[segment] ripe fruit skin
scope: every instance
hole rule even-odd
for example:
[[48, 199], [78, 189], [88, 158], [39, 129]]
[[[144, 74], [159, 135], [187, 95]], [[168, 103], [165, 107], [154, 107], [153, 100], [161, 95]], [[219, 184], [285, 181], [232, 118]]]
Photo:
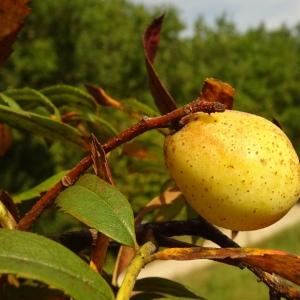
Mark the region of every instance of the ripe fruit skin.
[[261, 117], [251, 114], [238, 111], [226, 110], [225, 112], [212, 114], [198, 113], [192, 115], [184, 127], [172, 135], [166, 138], [164, 150], [166, 164], [173, 178], [188, 202], [199, 214], [215, 225], [233, 230], [252, 230], [261, 228], [271, 225], [285, 215], [298, 199], [300, 195], [300, 173], [299, 160], [291, 143], [287, 137], [279, 128], [269, 121]]

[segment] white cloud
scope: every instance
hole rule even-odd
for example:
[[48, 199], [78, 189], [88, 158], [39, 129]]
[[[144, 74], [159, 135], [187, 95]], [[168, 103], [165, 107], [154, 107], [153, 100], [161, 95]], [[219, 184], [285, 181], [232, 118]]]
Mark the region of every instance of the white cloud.
[[188, 24], [190, 30], [193, 23], [196, 18], [201, 14], [211, 25], [217, 16], [219, 16], [225, 12], [236, 24], [240, 30], [244, 30], [250, 27], [256, 26], [262, 22], [269, 28], [274, 28], [279, 26], [284, 23], [291, 27], [300, 21], [300, 0], [254, 0], [250, 1], [236, 0], [160, 0], [131, 0], [136, 3], [142, 3], [148, 6], [165, 5], [174, 5], [178, 8], [184, 21]]

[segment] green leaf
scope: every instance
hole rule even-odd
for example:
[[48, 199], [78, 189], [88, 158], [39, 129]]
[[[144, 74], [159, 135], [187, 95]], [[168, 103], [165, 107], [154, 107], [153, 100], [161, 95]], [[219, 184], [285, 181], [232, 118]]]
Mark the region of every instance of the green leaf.
[[56, 85], [54, 86], [48, 87], [39, 91], [48, 97], [59, 107], [64, 105], [77, 106], [81, 108], [85, 107], [92, 111], [98, 108], [98, 105], [92, 96], [91, 96], [86, 92], [79, 88], [67, 85]]
[[0, 229], [0, 273], [9, 273], [16, 274], [21, 277], [37, 280], [63, 291], [76, 300], [94, 300], [105, 299], [109, 300], [114, 298], [111, 289], [102, 277], [91, 269], [86, 263], [68, 249], [57, 243], [44, 237], [31, 233], [14, 230]]
[[96, 229], [117, 241], [125, 245], [134, 246], [135, 244], [134, 219], [131, 207], [124, 195], [117, 189], [95, 175], [87, 174], [81, 177], [76, 183], [76, 184], [68, 188], [59, 195], [57, 199], [57, 205], [70, 214], [85, 224]]
[[6, 123], [12, 127], [29, 131], [35, 134], [48, 138], [55, 140], [60, 140], [72, 143], [78, 145], [76, 146], [84, 147], [84, 142], [82, 134], [76, 129], [68, 125], [54, 120], [50, 118], [33, 113], [30, 112], [17, 110], [0, 104], [0, 121]]
[[0, 104], [2, 104], [3, 103], [7, 105], [13, 109], [18, 110], [22, 110], [20, 106], [19, 106], [15, 100], [8, 96], [3, 93], [0, 93], [0, 101], [1, 99]]
[[168, 279], [157, 277], [147, 277], [149, 278], [144, 278], [136, 281], [136, 283], [134, 289], [135, 291], [152, 292], [168, 295], [176, 297], [181, 297], [177, 299], [184, 299], [183, 297], [191, 299], [202, 299], [204, 298], [200, 296], [197, 291], [196, 291], [191, 288], [179, 283]]
[[36, 90], [26, 87], [27, 88], [17, 89], [13, 89], [5, 91], [6, 95], [12, 98], [16, 101], [20, 103], [25, 104], [24, 109], [28, 108], [28, 104], [30, 108], [31, 107], [36, 107], [40, 104], [41, 104], [51, 110], [49, 111], [54, 114], [58, 121], [59, 119], [60, 121], [60, 113], [57, 107], [44, 95], [40, 92]]
[[14, 196], [13, 195], [13, 199], [15, 203], [19, 203], [26, 200], [32, 199], [38, 197], [44, 192], [48, 191], [57, 182], [62, 179], [62, 177], [68, 172], [66, 171], [62, 171], [50, 177], [41, 183], [28, 190]]

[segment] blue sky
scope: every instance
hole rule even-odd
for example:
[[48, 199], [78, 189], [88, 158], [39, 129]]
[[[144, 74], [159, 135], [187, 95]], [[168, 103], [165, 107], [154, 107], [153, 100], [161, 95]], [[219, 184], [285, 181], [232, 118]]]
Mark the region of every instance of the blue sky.
[[187, 32], [191, 32], [192, 25], [197, 16], [202, 15], [209, 24], [212, 24], [215, 18], [225, 12], [232, 21], [233, 19], [239, 30], [245, 30], [250, 27], [256, 26], [262, 22], [264, 22], [267, 28], [275, 28], [284, 23], [289, 26], [292, 26], [299, 22], [300, 24], [300, 0], [253, 0], [249, 1], [237, 0], [131, 0], [132, 2], [145, 4], [146, 6], [167, 5], [175, 5], [179, 10], [183, 19], [188, 26]]

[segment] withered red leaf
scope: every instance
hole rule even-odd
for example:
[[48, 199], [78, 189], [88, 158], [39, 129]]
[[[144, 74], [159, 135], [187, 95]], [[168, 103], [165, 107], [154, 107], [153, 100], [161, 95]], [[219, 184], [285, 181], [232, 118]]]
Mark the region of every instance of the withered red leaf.
[[27, 5], [30, 0], [1, 0], [0, 3], [0, 65], [5, 61], [12, 51], [11, 45], [15, 42], [18, 33], [21, 29], [23, 25], [25, 18], [31, 10]]
[[276, 274], [290, 281], [300, 285], [300, 256], [290, 254], [284, 251], [276, 250], [270, 250], [250, 248], [216, 248], [194, 247], [192, 248], [174, 248], [166, 249], [153, 255], [154, 259], [165, 260], [183, 260], [206, 259], [219, 260], [221, 261], [229, 258], [232, 260], [236, 260], [259, 268], [267, 272]]
[[173, 98], [170, 93], [161, 81], [153, 66], [154, 59], [157, 51], [160, 39], [160, 34], [161, 28], [163, 21], [164, 16], [163, 15], [160, 17], [155, 19], [150, 25], [145, 32], [143, 40], [144, 52], [149, 81], [150, 90], [154, 99], [156, 105], [160, 112], [163, 114], [167, 113], [177, 108], [176, 104]]

